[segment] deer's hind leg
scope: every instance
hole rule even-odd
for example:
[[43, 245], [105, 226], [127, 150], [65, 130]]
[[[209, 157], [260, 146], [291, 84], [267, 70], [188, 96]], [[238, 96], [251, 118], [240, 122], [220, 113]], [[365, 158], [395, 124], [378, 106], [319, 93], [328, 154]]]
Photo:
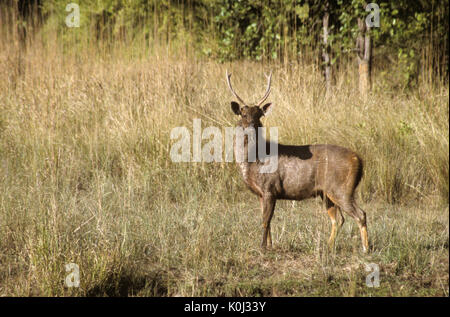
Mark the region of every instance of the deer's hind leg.
[[348, 197], [344, 196], [344, 197], [337, 199], [333, 197], [333, 202], [341, 208], [345, 212], [355, 219], [359, 227], [360, 231], [361, 238], [363, 250], [364, 253], [368, 252], [369, 247], [368, 238], [366, 218], [366, 213], [362, 209], [358, 207], [353, 198], [354, 197]]
[[356, 210], [358, 216], [358, 220], [357, 220], [360, 231], [361, 238], [364, 252], [367, 252], [369, 248], [368, 237], [367, 227], [366, 218], [366, 214], [353, 200], [353, 205], [355, 210]]
[[344, 223], [345, 220], [338, 206], [336, 205], [327, 197], [326, 199], [327, 211], [328, 214], [331, 220], [332, 227], [331, 229], [331, 233], [328, 242], [328, 246], [330, 250], [334, 247], [336, 235]]

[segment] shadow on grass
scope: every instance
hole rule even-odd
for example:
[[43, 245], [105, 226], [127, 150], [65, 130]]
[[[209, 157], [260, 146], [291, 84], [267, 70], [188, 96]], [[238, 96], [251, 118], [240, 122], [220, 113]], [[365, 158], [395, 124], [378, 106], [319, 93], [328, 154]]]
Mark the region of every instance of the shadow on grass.
[[111, 272], [100, 282], [86, 291], [86, 296], [95, 297], [100, 297], [104, 296], [113, 297], [125, 297], [138, 295], [151, 296], [167, 296], [167, 279], [164, 278], [163, 272], [145, 272], [133, 271], [132, 268], [118, 272]]

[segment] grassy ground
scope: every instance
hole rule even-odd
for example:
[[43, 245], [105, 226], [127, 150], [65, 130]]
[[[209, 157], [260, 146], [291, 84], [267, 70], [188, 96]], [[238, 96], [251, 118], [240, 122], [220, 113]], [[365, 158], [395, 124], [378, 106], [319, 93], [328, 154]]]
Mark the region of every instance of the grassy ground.
[[[222, 64], [180, 56], [170, 57], [161, 49], [142, 59], [125, 54], [100, 55], [90, 52], [65, 53], [63, 48], [36, 43], [26, 51], [3, 41], [0, 52], [0, 279], [0, 295], [15, 296], [39, 295], [150, 296], [448, 296], [449, 285], [448, 128], [448, 86], [421, 82], [417, 89], [405, 91], [395, 88], [384, 74], [375, 77], [372, 95], [365, 100], [358, 97], [355, 70], [350, 67], [337, 75], [335, 91], [328, 98], [324, 97], [321, 71], [310, 65], [293, 64], [288, 67], [245, 62]], [[334, 143], [352, 148], [364, 158], [365, 173], [358, 191], [358, 201], [367, 214], [372, 253], [360, 254], [360, 240], [355, 222], [349, 217], [338, 236], [335, 250], [329, 252], [325, 246], [331, 225], [320, 200], [278, 203], [272, 225], [274, 249], [265, 253], [260, 252], [261, 223], [258, 199], [246, 190], [233, 163], [173, 163], [169, 159], [171, 128], [185, 126], [192, 131], [193, 118], [201, 118], [204, 126], [231, 127], [235, 120], [230, 108], [231, 95], [225, 84], [225, 68], [232, 72], [235, 89], [244, 99], [257, 100], [264, 91], [264, 71], [273, 70], [273, 89], [270, 99], [275, 105], [271, 115], [265, 121], [266, 126], [278, 126], [280, 141], [289, 144]], [[66, 263], [76, 263], [80, 270], [80, 288], [67, 288], [64, 284]], [[380, 269], [380, 288], [367, 288], [365, 265], [376, 263]]]

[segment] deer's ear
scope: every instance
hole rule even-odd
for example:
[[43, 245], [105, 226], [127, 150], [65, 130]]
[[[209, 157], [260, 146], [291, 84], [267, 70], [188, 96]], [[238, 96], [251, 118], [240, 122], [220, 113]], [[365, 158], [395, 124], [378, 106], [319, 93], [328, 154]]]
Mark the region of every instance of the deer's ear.
[[237, 115], [240, 115], [241, 113], [240, 109], [240, 105], [236, 102], [232, 101], [231, 104], [232, 111]]
[[272, 103], [269, 103], [265, 104], [265, 105], [261, 107], [261, 109], [263, 112], [266, 117], [269, 113], [270, 114], [272, 107], [271, 108]]

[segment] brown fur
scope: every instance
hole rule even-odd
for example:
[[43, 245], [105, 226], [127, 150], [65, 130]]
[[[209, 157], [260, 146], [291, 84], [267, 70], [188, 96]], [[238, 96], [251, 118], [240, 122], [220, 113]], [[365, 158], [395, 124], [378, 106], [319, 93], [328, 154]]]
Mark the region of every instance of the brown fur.
[[[346, 148], [335, 145], [323, 144], [298, 146], [278, 144], [278, 170], [273, 173], [260, 173], [259, 169], [263, 163], [258, 160], [254, 162], [245, 161], [238, 164], [245, 182], [251, 191], [260, 197], [263, 214], [263, 236], [261, 246], [266, 249], [268, 239], [271, 245], [270, 224], [275, 209], [276, 199], [301, 200], [319, 195], [326, 201], [329, 216], [332, 222], [332, 230], [329, 241], [329, 247], [333, 246], [337, 230], [342, 226], [343, 222], [341, 210], [354, 218], [359, 226], [364, 251], [368, 250], [366, 215], [364, 211], [358, 207], [354, 199], [354, 192], [362, 177], [363, 167], [361, 158], [354, 152]], [[270, 103], [263, 106], [242, 106], [232, 101], [232, 111], [241, 117], [237, 125], [244, 128], [251, 127], [255, 128], [262, 127], [260, 118], [267, 113], [271, 105]], [[248, 142], [244, 141], [244, 149], [237, 149], [235, 143], [235, 152], [244, 150], [248, 154]], [[336, 229], [336, 217], [338, 213], [342, 220]], [[265, 149], [269, 148], [268, 142]]]

